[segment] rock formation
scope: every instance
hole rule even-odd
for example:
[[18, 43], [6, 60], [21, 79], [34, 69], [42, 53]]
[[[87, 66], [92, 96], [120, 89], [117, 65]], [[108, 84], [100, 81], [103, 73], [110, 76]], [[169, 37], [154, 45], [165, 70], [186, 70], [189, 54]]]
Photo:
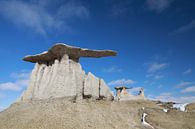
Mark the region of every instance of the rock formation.
[[29, 62], [36, 63], [34, 68], [31, 74], [29, 85], [20, 98], [19, 101], [32, 100], [43, 99], [63, 97], [69, 97], [74, 98], [77, 100], [81, 100], [86, 98], [97, 99], [105, 99], [109, 100], [113, 98], [113, 96], [103, 79], [98, 78], [91, 73], [86, 74], [82, 68], [79, 62], [79, 57], [94, 57], [96, 58], [108, 56], [114, 56], [117, 54], [115, 51], [107, 50], [91, 50], [65, 45], [67, 44], [56, 44], [51, 48], [47, 51], [37, 55], [30, 56], [26, 56], [23, 60]]
[[69, 58], [77, 62], [79, 62], [79, 58], [82, 57], [93, 57], [97, 58], [109, 56], [116, 56], [117, 53], [115, 51], [109, 50], [93, 50], [85, 49], [77, 47], [69, 46], [69, 45], [58, 43], [60, 44], [57, 44], [52, 47], [47, 51], [40, 54], [39, 54], [32, 56], [27, 56], [22, 60], [32, 62], [34, 63], [39, 62], [51, 62], [55, 60], [56, 59], [61, 59], [64, 55], [68, 55]]
[[118, 100], [122, 101], [135, 100], [146, 100], [144, 93], [144, 89], [142, 87], [140, 90], [138, 94], [139, 95], [134, 95], [130, 93], [127, 92], [127, 89], [132, 89], [124, 86], [117, 86], [119, 87], [115, 87], [116, 91], [117, 95], [116, 93], [115, 100], [120, 101]]

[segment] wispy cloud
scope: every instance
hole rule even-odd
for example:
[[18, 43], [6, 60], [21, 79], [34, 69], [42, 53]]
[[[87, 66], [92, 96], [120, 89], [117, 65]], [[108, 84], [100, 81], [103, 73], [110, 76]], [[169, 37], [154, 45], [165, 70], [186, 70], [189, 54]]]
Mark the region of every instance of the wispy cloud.
[[147, 80], [143, 82], [147, 85], [148, 85], [152, 86], [156, 84], [156, 83], [153, 79], [149, 79], [151, 80]]
[[140, 91], [142, 87], [133, 87], [133, 88], [126, 90], [129, 92], [127, 93], [134, 94], [138, 94], [139, 90]]
[[185, 103], [190, 103], [195, 102], [195, 96], [182, 96], [176, 97], [172, 95], [173, 94], [166, 92], [168, 93], [162, 93], [158, 96], [149, 95], [148, 98], [152, 100], [159, 100], [165, 102], [170, 102]]
[[152, 10], [156, 11], [157, 12], [161, 12], [170, 6], [170, 4], [175, 0], [146, 0], [146, 3], [149, 9]]
[[164, 75], [160, 75], [156, 74], [158, 75], [152, 74], [147, 74], [146, 77], [148, 78], [152, 78], [152, 80], [158, 80], [164, 78]]
[[6, 107], [2, 106], [0, 106], [0, 112], [4, 110]]
[[181, 92], [184, 93], [194, 92], [195, 94], [195, 86], [192, 86], [188, 87], [182, 90]]
[[163, 85], [162, 84], [158, 85], [157, 89], [158, 88], [159, 89], [163, 87]]
[[19, 80], [15, 82], [11, 82], [1, 83], [0, 86], [0, 90], [7, 90], [16, 91], [20, 91], [25, 87], [27, 86], [28, 82], [28, 80]]
[[0, 99], [4, 98], [5, 97], [7, 96], [5, 94], [0, 92]]
[[30, 76], [30, 74], [31, 72], [27, 70], [23, 70], [19, 72], [15, 72], [11, 73], [10, 77], [11, 76], [13, 78], [19, 79], [24, 78], [29, 78]]
[[112, 67], [105, 69], [103, 69], [103, 71], [109, 73], [117, 72], [121, 72], [124, 71], [120, 68], [116, 66], [112, 66]]
[[120, 1], [116, 1], [113, 3], [112, 4], [111, 12], [112, 16], [116, 16], [117, 17], [125, 14], [129, 11], [130, 7], [130, 6], [133, 2], [133, 0], [124, 0]]
[[15, 91], [20, 91], [25, 87], [28, 85], [29, 75], [31, 73], [27, 72], [21, 72], [17, 73], [12, 73], [11, 76], [17, 79], [16, 80], [15, 82], [8, 82], [0, 83], [0, 91], [6, 91], [4, 90]]
[[[87, 8], [81, 4], [79, 4], [76, 2], [72, 0], [73, 1], [62, 1], [57, 3], [56, 1], [44, 0], [42, 2], [38, 1], [28, 1], [4, 0], [0, 2], [0, 14], [4, 17], [9, 21], [13, 23], [20, 28], [27, 28], [27, 29], [42, 35], [45, 36], [52, 32], [53, 31], [57, 32], [61, 30], [69, 31], [70, 30], [70, 26], [68, 25], [70, 21], [76, 18], [86, 18], [89, 16], [89, 12]], [[51, 6], [53, 2], [54, 7], [51, 7]], [[52, 11], [48, 11], [52, 9], [54, 10]]]
[[185, 75], [190, 74], [192, 71], [192, 69], [190, 68], [186, 70], [182, 73]]
[[159, 94], [162, 96], [171, 96], [172, 94], [168, 92], [164, 92], [164, 93]]
[[151, 64], [150, 65], [148, 69], [148, 73], [154, 73], [162, 70], [168, 67], [170, 65], [167, 63], [159, 63], [155, 62]]
[[188, 86], [192, 84], [194, 84], [194, 82], [185, 82], [183, 81], [181, 82], [174, 87], [179, 88], [183, 88]]
[[144, 63], [144, 66], [146, 66], [146, 81], [143, 82], [147, 85], [154, 86], [155, 84], [158, 88], [159, 83], [157, 82], [166, 77], [167, 73], [165, 70], [170, 66], [170, 62], [169, 64], [167, 61], [168, 58], [164, 56], [156, 54], [155, 55], [151, 57], [151, 61], [147, 63]]
[[162, 75], [155, 75], [154, 78], [154, 80], [158, 80], [164, 78], [164, 76]]
[[108, 83], [108, 85], [113, 86], [120, 85], [118, 86], [123, 85], [128, 85], [133, 84], [136, 82], [130, 79], [126, 79], [122, 78], [124, 79], [114, 80]]
[[191, 22], [187, 24], [182, 26], [175, 30], [170, 34], [174, 34], [172, 35], [177, 34], [178, 34], [190, 31], [191, 30], [195, 29], [195, 20], [192, 20]]

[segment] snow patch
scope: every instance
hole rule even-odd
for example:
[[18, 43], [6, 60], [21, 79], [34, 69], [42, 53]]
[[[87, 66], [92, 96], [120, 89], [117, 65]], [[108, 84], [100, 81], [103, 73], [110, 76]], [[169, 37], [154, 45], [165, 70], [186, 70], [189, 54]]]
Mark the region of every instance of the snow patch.
[[167, 113], [168, 111], [168, 109], [163, 109], [163, 111]]
[[179, 109], [179, 110], [184, 112], [185, 110], [186, 112], [186, 107], [188, 104], [189, 103], [185, 103], [183, 104], [173, 104], [173, 108]]
[[142, 124], [147, 126], [153, 129], [154, 129], [154, 127], [150, 125], [150, 124], [145, 121], [145, 117], [148, 115], [145, 113], [143, 113], [141, 120]]

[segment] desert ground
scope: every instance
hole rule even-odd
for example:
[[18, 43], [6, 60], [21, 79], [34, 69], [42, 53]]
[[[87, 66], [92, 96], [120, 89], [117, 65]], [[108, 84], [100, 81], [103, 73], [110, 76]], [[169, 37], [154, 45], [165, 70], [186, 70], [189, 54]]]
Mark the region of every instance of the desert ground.
[[[169, 108], [164, 105], [160, 105], [153, 101], [105, 101], [101, 100], [97, 101], [86, 100], [81, 102], [76, 102], [72, 100], [68, 100], [64, 98], [60, 98], [56, 99], [53, 99], [23, 102], [12, 104], [9, 108], [5, 110], [0, 113], [0, 129], [152, 129], [150, 128], [159, 129], [195, 129], [195, 104], [188, 105], [186, 109], [189, 111], [184, 112], [174, 109], [169, 109], [166, 113], [162, 109]], [[152, 127], [145, 125], [142, 121], [142, 117], [143, 113], [146, 113], [145, 121], [151, 125]]]

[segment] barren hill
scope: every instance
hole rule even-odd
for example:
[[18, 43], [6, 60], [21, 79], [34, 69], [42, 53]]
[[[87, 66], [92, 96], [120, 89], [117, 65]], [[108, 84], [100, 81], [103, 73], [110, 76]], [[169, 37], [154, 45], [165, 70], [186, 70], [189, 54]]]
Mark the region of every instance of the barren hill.
[[96, 101], [86, 100], [82, 102], [76, 102], [72, 100], [65, 98], [58, 99], [50, 99], [42, 101], [41, 100], [37, 101], [21, 102], [11, 105], [11, 107], [0, 113], [0, 129], [148, 129], [153, 128], [143, 124], [141, 120], [143, 113], [148, 114], [145, 119], [146, 123], [147, 122], [156, 129], [195, 129], [195, 112], [183, 112], [176, 110], [170, 110], [167, 112], [163, 112], [163, 107], [159, 106], [155, 103], [150, 101], [117, 101], [119, 102], [111, 101], [102, 101], [104, 100]]

